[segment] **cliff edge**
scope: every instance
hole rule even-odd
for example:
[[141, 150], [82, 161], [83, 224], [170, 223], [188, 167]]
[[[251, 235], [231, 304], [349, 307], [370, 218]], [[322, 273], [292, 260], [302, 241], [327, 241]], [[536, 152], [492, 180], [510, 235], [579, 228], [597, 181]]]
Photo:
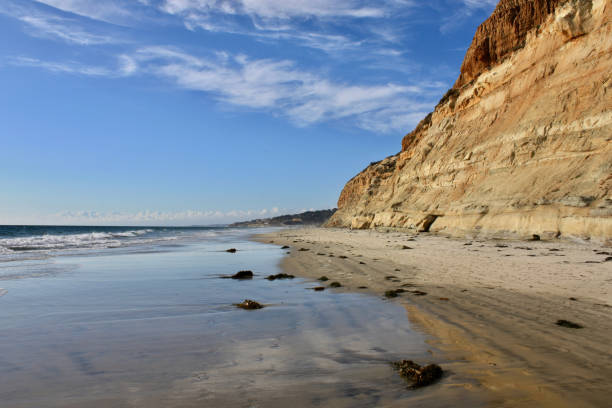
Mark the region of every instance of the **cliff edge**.
[[479, 27], [464, 60], [458, 80], [436, 107], [413, 131], [403, 138], [401, 152], [369, 166], [346, 184], [339, 198], [338, 209], [326, 226], [354, 228], [395, 227], [447, 232], [454, 235], [481, 234], [506, 237], [539, 235], [543, 238], [566, 236], [612, 240], [612, 27], [611, 23], [612, 5], [610, 0], [501, 0], [490, 18]]

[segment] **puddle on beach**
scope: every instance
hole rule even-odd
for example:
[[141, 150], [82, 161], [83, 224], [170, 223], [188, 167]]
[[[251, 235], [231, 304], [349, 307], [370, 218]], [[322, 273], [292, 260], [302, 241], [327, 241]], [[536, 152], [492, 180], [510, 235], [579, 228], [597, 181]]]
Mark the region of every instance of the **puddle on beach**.
[[[398, 304], [367, 295], [310, 291], [314, 284], [300, 279], [269, 282], [264, 277], [281, 271], [276, 267], [284, 252], [275, 246], [252, 243], [240, 237], [233, 240], [177, 246], [171, 251], [79, 257], [58, 257], [47, 261], [52, 274], [41, 274], [39, 265], [31, 278], [25, 278], [31, 265], [4, 266], [3, 275], [20, 277], [1, 281], [5, 295], [0, 298], [0, 395], [3, 407], [293, 407], [331, 406], [336, 407], [411, 406], [478, 406], [482, 404], [451, 374], [438, 384], [419, 390], [410, 390], [389, 365], [390, 360], [409, 359], [424, 363], [432, 361], [425, 336], [412, 329], [404, 309]], [[252, 281], [219, 280], [219, 275], [231, 274], [242, 269], [252, 269], [256, 275]], [[243, 311], [231, 305], [248, 298], [268, 305], [263, 310]], [[229, 247], [240, 248], [236, 255], [222, 252]]]

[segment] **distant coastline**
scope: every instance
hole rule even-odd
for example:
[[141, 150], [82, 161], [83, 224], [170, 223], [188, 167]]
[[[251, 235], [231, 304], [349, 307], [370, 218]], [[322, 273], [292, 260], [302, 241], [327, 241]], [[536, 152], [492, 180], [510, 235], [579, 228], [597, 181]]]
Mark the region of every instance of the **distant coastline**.
[[280, 226], [289, 226], [293, 225], [310, 226], [319, 226], [328, 221], [337, 210], [338, 209], [331, 209], [302, 212], [304, 213], [286, 215], [270, 218], [249, 220], [249, 221], [237, 222], [229, 225], [229, 227], [257, 227]]

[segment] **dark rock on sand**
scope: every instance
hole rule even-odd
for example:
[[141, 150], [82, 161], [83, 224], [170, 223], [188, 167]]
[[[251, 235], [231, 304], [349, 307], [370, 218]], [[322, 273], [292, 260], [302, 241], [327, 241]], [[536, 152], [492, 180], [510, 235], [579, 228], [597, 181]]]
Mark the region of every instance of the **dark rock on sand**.
[[577, 329], [583, 328], [583, 326], [579, 324], [566, 320], [561, 319], [556, 322], [556, 324], [559, 326], [568, 328]]
[[360, 261], [359, 264], [365, 265], [366, 263], [362, 261]]
[[231, 276], [231, 279], [244, 280], [253, 278], [253, 272], [249, 270], [243, 270], [245, 271], [240, 271], [235, 274]]
[[318, 278], [318, 280], [324, 282], [329, 280], [330, 279], [326, 276], [320, 276], [322, 277]]
[[534, 241], [540, 241], [541, 239], [540, 235], [534, 234], [533, 234], [531, 239], [529, 240]]
[[335, 282], [330, 283], [329, 287], [330, 286], [332, 288], [338, 288], [343, 286], [338, 282], [335, 281]]
[[274, 275], [270, 275], [265, 279], [272, 281], [276, 280], [277, 279], [293, 279], [296, 277], [293, 275], [283, 273], [279, 273], [279, 274]]
[[604, 260], [604, 262], [608, 262], [612, 261], [612, 256], [608, 257], [607, 256]]
[[241, 303], [235, 304], [235, 306], [246, 310], [254, 310], [261, 309], [265, 306], [255, 301], [251, 300], [246, 299], [248, 300], [245, 300]]
[[326, 288], [322, 286], [317, 286], [319, 287], [315, 287], [311, 288], [312, 290], [317, 291], [324, 291]]
[[389, 290], [384, 293], [384, 296], [387, 298], [393, 298], [398, 297], [398, 293], [394, 290]]
[[417, 388], [429, 385], [435, 382], [441, 378], [443, 374], [443, 371], [441, 367], [435, 364], [431, 364], [426, 366], [422, 366], [410, 360], [401, 360], [403, 361], [393, 362], [392, 365], [398, 372], [400, 376], [408, 381], [412, 382], [412, 388]]
[[409, 250], [414, 248], [404, 245], [402, 247], [403, 250]]
[[423, 296], [427, 295], [427, 293], [419, 290], [418, 290], [411, 291], [412, 294], [416, 296]]
[[358, 289], [368, 289], [368, 287], [366, 286], [359, 286]]
[[342, 255], [338, 257], [341, 259], [346, 259], [349, 257]]
[[282, 249], [288, 249], [291, 247], [289, 246], [285, 245], [280, 248]]
[[226, 252], [231, 253], [236, 253], [237, 251], [237, 249], [235, 248], [229, 248], [231, 249], [227, 249]]
[[309, 251], [309, 249], [305, 248], [301, 248], [298, 250], [304, 252], [305, 251]]

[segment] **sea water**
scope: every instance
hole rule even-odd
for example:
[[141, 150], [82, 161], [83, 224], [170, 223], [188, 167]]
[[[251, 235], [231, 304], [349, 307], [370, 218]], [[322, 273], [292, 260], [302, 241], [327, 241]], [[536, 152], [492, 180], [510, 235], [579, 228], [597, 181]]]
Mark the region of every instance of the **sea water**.
[[[316, 406], [345, 407], [400, 406], [428, 401], [427, 406], [444, 406], [450, 401], [436, 398], [436, 386], [425, 391], [410, 390], [388, 364], [397, 359], [430, 360], [426, 336], [413, 329], [402, 306], [373, 296], [310, 290], [317, 283], [301, 279], [269, 281], [264, 277], [281, 272], [277, 265], [286, 252], [277, 245], [255, 243], [248, 239], [253, 230], [221, 228], [41, 227], [0, 227], [0, 407], [307, 407]], [[263, 310], [245, 311], [233, 305], [245, 299], [252, 299], [267, 305]], [[256, 274], [253, 280], [239, 281], [220, 278], [248, 268]], [[235, 254], [224, 251], [229, 248], [238, 248]]]

